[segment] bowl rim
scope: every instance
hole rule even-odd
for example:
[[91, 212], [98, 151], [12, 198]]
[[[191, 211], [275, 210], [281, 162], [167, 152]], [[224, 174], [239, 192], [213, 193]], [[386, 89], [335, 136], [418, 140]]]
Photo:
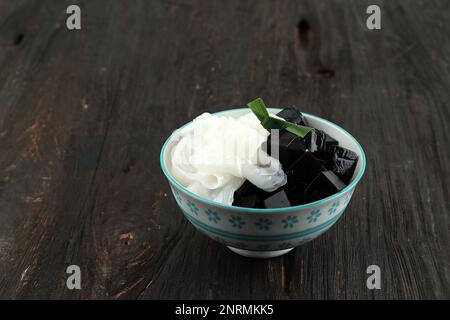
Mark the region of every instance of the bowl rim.
[[[299, 209], [309, 208], [327, 202], [340, 196], [346, 193], [356, 186], [361, 179], [365, 171], [366, 165], [366, 157], [363, 149], [359, 142], [347, 131], [338, 125], [330, 121], [315, 115], [304, 112], [301, 113], [305, 115], [333, 126], [340, 130], [354, 142], [360, 151], [362, 163], [361, 168], [356, 178], [342, 190], [332, 195], [322, 199], [304, 204], [295, 206], [280, 208], [251, 208], [227, 205], [207, 199], [192, 192], [180, 184], [169, 172], [164, 162], [164, 158], [165, 150], [172, 137], [173, 133], [166, 139], [161, 149], [160, 156], [160, 164], [163, 172], [167, 179], [181, 191], [199, 201], [212, 206], [239, 212], [248, 212], [270, 213], [287, 212]], [[249, 108], [234, 108], [212, 113], [210, 114], [218, 115], [226, 113], [249, 110]], [[278, 112], [282, 110], [282, 108], [271, 107], [267, 110], [274, 112]], [[192, 120], [178, 128], [178, 130], [192, 123]]]

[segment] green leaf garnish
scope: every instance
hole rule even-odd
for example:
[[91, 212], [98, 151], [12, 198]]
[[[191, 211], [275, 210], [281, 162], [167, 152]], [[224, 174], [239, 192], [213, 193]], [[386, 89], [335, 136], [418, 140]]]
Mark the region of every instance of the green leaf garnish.
[[287, 121], [270, 116], [268, 112], [265, 104], [261, 98], [258, 98], [248, 103], [248, 106], [257, 117], [260, 121], [262, 126], [269, 131], [272, 129], [277, 129], [281, 130], [284, 129], [303, 138], [312, 130], [312, 128], [295, 124]]
[[265, 105], [262, 99], [260, 98], [258, 98], [252, 101], [253, 102], [248, 103], [248, 105], [253, 112], [261, 122], [265, 121], [268, 117], [270, 117]]

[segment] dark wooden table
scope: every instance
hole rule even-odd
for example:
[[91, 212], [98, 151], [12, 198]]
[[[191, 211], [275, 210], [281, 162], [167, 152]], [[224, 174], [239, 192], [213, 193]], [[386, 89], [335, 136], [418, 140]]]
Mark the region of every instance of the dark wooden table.
[[[359, 299], [450, 298], [449, 183], [450, 1], [174, 1], [50, 1], [0, 0], [0, 298], [182, 298]], [[280, 258], [259, 261], [240, 257], [196, 231], [181, 215], [159, 166], [159, 153], [164, 139], [177, 127], [205, 111], [211, 112], [242, 105], [259, 95], [272, 105], [296, 105], [305, 111], [330, 119], [351, 131], [364, 147], [368, 158], [367, 170], [343, 218], [326, 234]], [[82, 31], [69, 31], [66, 27], [66, 6], [76, 2], [82, 9]], [[66, 267], [72, 264], [81, 266], [82, 290], [66, 289]], [[382, 30], [368, 30], [366, 9], [371, 3], [381, 6]], [[373, 263], [381, 267], [382, 290], [368, 290], [366, 268]]]

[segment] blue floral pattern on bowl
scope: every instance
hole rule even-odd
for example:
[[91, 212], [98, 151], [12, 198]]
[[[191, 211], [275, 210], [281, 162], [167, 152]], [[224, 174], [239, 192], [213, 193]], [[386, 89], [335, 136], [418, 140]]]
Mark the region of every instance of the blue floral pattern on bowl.
[[260, 230], [264, 230], [268, 231], [271, 225], [272, 225], [272, 221], [270, 219], [266, 218], [260, 218], [255, 224], [258, 228]]
[[198, 215], [198, 212], [199, 210], [196, 204], [193, 202], [189, 200], [187, 200], [187, 204], [191, 212], [192, 213], [196, 215]]
[[340, 203], [339, 201], [335, 201], [335, 203], [334, 201], [329, 209], [328, 208], [329, 215], [333, 215], [337, 210], [338, 207]]
[[246, 223], [241, 216], [236, 216], [232, 215], [229, 220], [229, 221], [234, 229], [235, 228], [242, 229], [243, 227]]
[[299, 222], [298, 217], [296, 216], [287, 216], [286, 218], [282, 220], [283, 228], [293, 228], [295, 224]]
[[[196, 203], [179, 192], [180, 202], [185, 204], [184, 209], [185, 215], [195, 226], [215, 240], [226, 245], [244, 250], [253, 250], [257, 252], [267, 252], [285, 250], [307, 243], [325, 232], [340, 216], [344, 210], [346, 205], [347, 197], [343, 197], [333, 202], [324, 209], [321, 207], [306, 211], [302, 211], [300, 215], [282, 215], [278, 218], [279, 223], [274, 224], [276, 215], [269, 215], [269, 217], [261, 217], [254, 219], [249, 219], [243, 214], [230, 213], [216, 208], [214, 211], [210, 206], [203, 209]], [[258, 233], [253, 236], [242, 235], [239, 233], [232, 233], [233, 228], [235, 230], [253, 230]], [[324, 217], [322, 210], [328, 211], [330, 214]], [[198, 215], [201, 209], [204, 215]], [[276, 236], [272, 234], [274, 228]], [[295, 230], [305, 230], [300, 232]]]
[[321, 216], [321, 212], [320, 209], [316, 209], [312, 211], [311, 212], [308, 217], [307, 215], [307, 220], [309, 224], [314, 223], [315, 223], [320, 216]]
[[205, 212], [208, 218], [208, 220], [212, 222], [217, 224], [221, 219], [218, 214], [218, 213], [208, 208]]

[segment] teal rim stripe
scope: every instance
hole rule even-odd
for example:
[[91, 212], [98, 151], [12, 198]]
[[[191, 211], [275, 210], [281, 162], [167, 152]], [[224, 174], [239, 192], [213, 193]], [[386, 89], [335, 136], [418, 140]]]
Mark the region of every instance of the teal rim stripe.
[[[364, 151], [359, 143], [349, 132], [332, 122], [322, 118], [304, 112], [302, 113], [319, 121], [322, 121], [335, 127], [351, 138], [360, 151], [362, 164], [358, 176], [346, 187], [337, 193], [326, 198], [313, 202], [296, 206], [288, 207], [284, 208], [266, 209], [247, 208], [227, 205], [217, 202], [215, 202], [191, 192], [175, 180], [168, 171], [164, 163], [164, 152], [172, 136], [171, 134], [164, 143], [160, 155], [160, 164], [164, 174], [172, 185], [185, 194], [201, 202], [215, 207], [219, 207], [237, 212], [248, 213], [268, 213], [285, 212], [303, 208], [307, 208], [330, 201], [344, 194], [354, 188], [363, 176], [366, 166], [366, 159]], [[245, 110], [250, 110], [247, 108], [236, 108], [213, 113], [216, 115]], [[268, 108], [269, 112], [279, 112], [281, 108]], [[181, 127], [182, 128], [190, 124], [192, 120]]]
[[282, 235], [276, 235], [272, 236], [268, 235], [251, 235], [239, 234], [233, 233], [216, 228], [208, 225], [196, 219], [189, 215], [183, 210], [182, 211], [184, 215], [191, 223], [208, 232], [212, 233], [216, 235], [234, 239], [236, 240], [257, 241], [267, 242], [270, 241], [282, 241], [305, 236], [322, 230], [330, 226], [336, 222], [342, 215], [345, 210], [345, 208], [335, 216], [331, 219], [321, 224], [311, 228], [301, 231], [293, 233]]

